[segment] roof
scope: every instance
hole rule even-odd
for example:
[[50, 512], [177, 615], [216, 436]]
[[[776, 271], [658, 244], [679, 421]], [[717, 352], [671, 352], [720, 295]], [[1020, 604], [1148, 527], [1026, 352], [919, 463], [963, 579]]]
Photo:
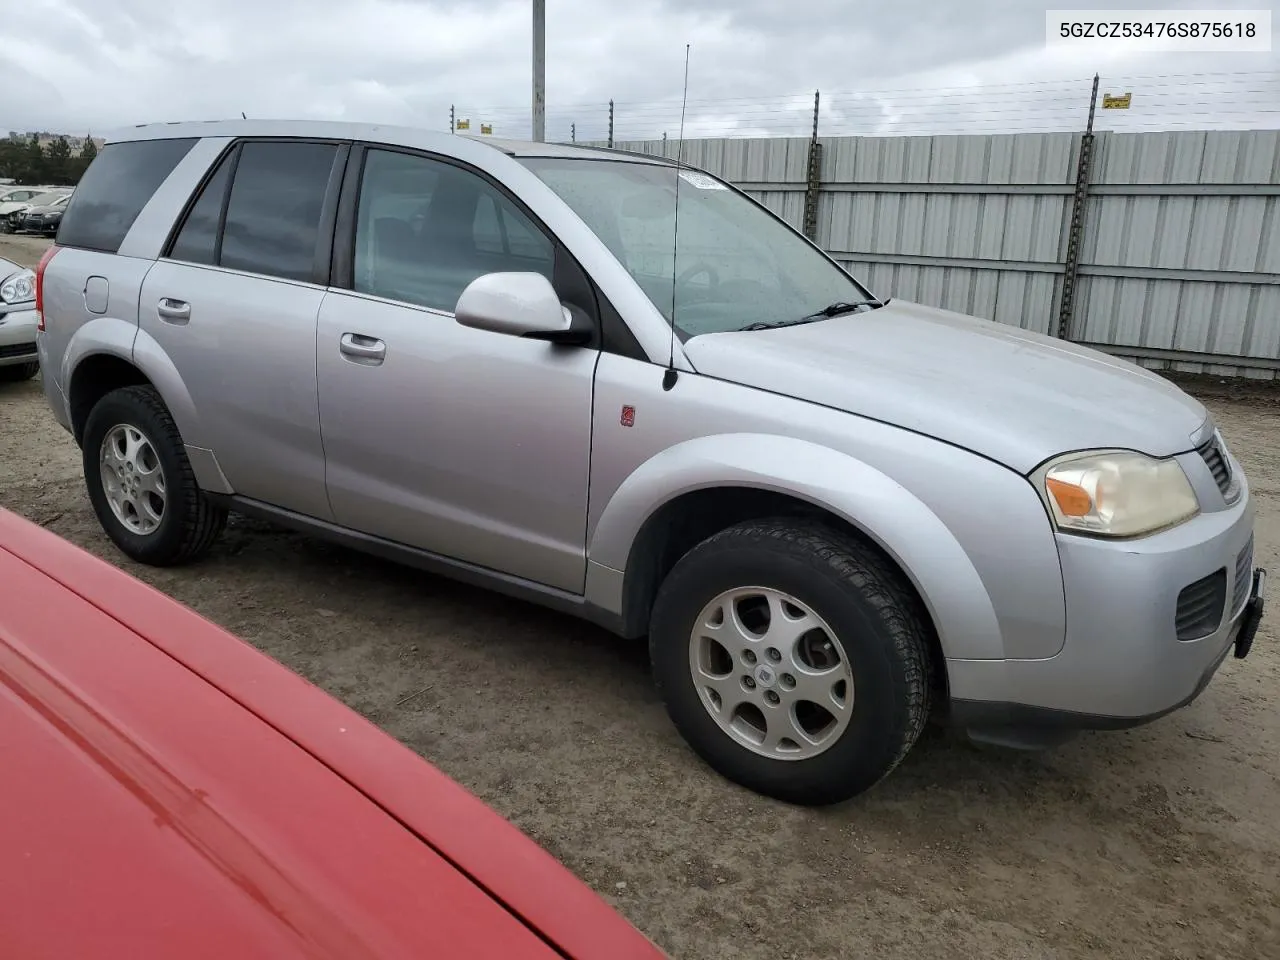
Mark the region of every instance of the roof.
[[54, 956], [394, 960], [456, 955], [497, 960], [656, 960], [663, 955], [615, 911], [538, 846], [450, 779], [367, 721], [300, 677], [160, 592], [29, 522], [0, 508], [0, 579], [20, 601], [0, 605], [0, 729], [5, 730], [7, 782], [0, 845], [8, 854], [1, 869], [0, 927], [14, 956]]
[[585, 159], [611, 159], [641, 163], [671, 165], [673, 161], [614, 149], [566, 144], [513, 140], [480, 135], [456, 134], [407, 126], [339, 121], [274, 119], [231, 119], [225, 120], [169, 122], [144, 124], [116, 131], [105, 138], [108, 143], [134, 140], [209, 137], [281, 136], [326, 139], [360, 140], [430, 150], [439, 150], [460, 140], [482, 144], [515, 157], [573, 157]]

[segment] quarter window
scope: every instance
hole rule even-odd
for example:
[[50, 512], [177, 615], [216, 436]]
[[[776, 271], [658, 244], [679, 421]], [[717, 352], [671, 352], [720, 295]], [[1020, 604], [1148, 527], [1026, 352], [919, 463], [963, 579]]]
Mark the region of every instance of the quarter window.
[[57, 242], [61, 246], [69, 246], [110, 253], [116, 252], [139, 214], [158, 188], [197, 141], [192, 138], [127, 141], [108, 144], [90, 164], [77, 186], [60, 225]]
[[480, 275], [493, 272], [538, 272], [552, 280], [555, 256], [552, 242], [497, 189], [479, 176], [447, 163], [392, 151], [374, 149], [367, 152], [360, 190], [355, 239], [354, 288], [358, 291], [452, 313], [465, 286]]

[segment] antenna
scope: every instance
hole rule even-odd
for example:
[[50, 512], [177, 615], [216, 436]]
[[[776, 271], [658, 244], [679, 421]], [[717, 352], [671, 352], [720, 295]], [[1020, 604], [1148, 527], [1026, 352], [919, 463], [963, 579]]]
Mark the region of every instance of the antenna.
[[670, 391], [677, 381], [678, 373], [674, 365], [674, 353], [676, 337], [676, 307], [679, 199], [683, 148], [683, 136], [687, 99], [690, 44], [686, 44], [686, 54], [681, 114], [677, 155], [673, 221], [673, 268], [669, 352], [668, 364], [662, 381], [663, 391]]

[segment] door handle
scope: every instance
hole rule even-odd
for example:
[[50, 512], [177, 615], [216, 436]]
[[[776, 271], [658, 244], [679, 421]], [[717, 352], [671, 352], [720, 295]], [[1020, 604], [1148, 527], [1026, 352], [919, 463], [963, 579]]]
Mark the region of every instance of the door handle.
[[340, 340], [340, 351], [343, 356], [354, 362], [370, 365], [380, 365], [385, 358], [386, 346], [382, 340], [355, 333], [344, 333]]
[[189, 322], [191, 314], [191, 308], [188, 302], [165, 297], [161, 299], [157, 306], [157, 314], [163, 320], [173, 323], [183, 324]]

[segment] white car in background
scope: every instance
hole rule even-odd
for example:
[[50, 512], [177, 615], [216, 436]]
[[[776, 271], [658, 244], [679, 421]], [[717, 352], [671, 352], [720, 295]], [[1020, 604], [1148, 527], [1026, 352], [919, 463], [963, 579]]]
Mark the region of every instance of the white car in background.
[[0, 256], [0, 384], [31, 379], [39, 370], [36, 340], [37, 319], [35, 309], [35, 273]]
[[[65, 202], [73, 192], [73, 187], [22, 187], [8, 190], [0, 194], [0, 232], [12, 232], [17, 229], [27, 211], [36, 206], [51, 206]], [[6, 202], [4, 197], [14, 197]]]

